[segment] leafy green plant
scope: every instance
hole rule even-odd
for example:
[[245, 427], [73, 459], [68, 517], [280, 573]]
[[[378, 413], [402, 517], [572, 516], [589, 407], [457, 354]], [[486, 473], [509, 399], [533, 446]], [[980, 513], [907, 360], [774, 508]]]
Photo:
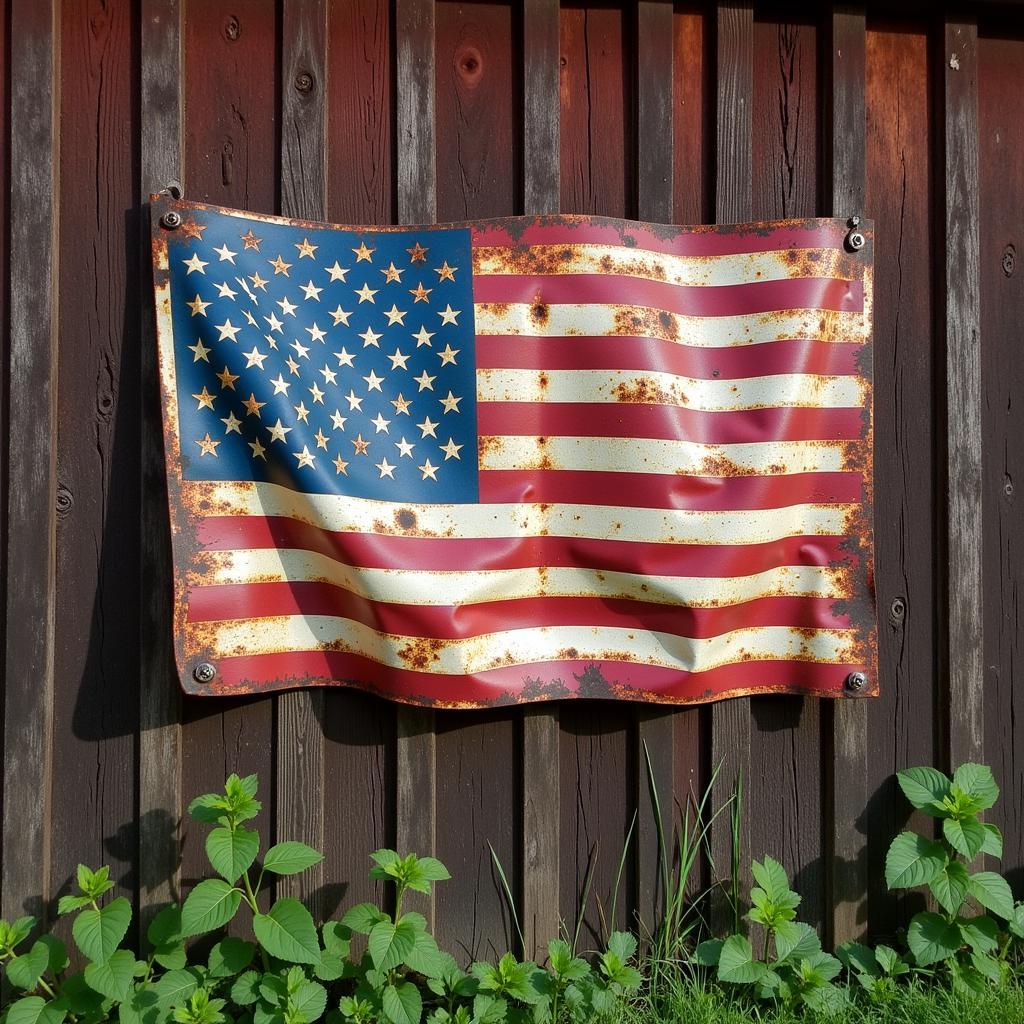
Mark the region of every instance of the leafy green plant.
[[717, 980], [730, 986], [744, 986], [756, 999], [780, 1002], [787, 1006], [805, 1005], [815, 1010], [829, 1013], [838, 1010], [846, 1001], [846, 991], [832, 983], [842, 969], [840, 961], [823, 950], [813, 927], [795, 920], [801, 897], [791, 889], [785, 869], [776, 861], [767, 856], [762, 862], [753, 861], [752, 871], [756, 884], [750, 891], [751, 909], [745, 917], [764, 930], [762, 955], [758, 958], [748, 937], [738, 931], [724, 939], [705, 940], [696, 948], [695, 961], [702, 966], [715, 968]]
[[981, 854], [1000, 859], [1004, 841], [997, 826], [980, 820], [979, 815], [994, 805], [1000, 792], [989, 767], [969, 762], [958, 767], [952, 779], [932, 767], [917, 767], [896, 773], [901, 790], [914, 808], [941, 822], [941, 836], [935, 839], [908, 830], [895, 837], [886, 856], [885, 875], [889, 890], [927, 887], [939, 909], [919, 912], [912, 918], [905, 937], [916, 967], [947, 971], [954, 986], [978, 990], [988, 981], [1001, 981], [1008, 972], [1007, 953], [1011, 943], [1024, 935], [1024, 906], [1015, 905], [1008, 882], [996, 872], [985, 870], [971, 871], [968, 866]]

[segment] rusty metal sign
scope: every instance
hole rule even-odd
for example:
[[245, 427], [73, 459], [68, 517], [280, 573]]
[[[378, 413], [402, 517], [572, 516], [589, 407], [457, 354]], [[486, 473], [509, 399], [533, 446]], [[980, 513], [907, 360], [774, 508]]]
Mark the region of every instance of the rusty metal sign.
[[515, 218], [460, 225], [349, 227], [301, 222], [153, 196], [153, 261], [176, 598], [176, 652], [183, 687], [190, 693], [225, 695], [307, 686], [348, 685], [416, 705], [475, 707], [582, 696], [686, 704], [755, 692], [868, 697], [877, 693], [872, 521], [871, 225], [821, 219], [685, 229], [592, 217]]

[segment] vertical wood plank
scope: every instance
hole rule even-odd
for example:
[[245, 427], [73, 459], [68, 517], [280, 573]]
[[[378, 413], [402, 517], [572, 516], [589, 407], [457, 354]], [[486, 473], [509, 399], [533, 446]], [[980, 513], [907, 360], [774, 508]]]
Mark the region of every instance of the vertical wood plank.
[[[436, 182], [434, 108], [434, 64], [435, 32], [433, 0], [395, 0], [397, 152], [396, 156], [398, 221], [403, 224], [429, 224], [436, 218]], [[434, 855], [436, 847], [436, 740], [433, 710], [401, 706], [397, 707], [396, 750], [396, 841], [400, 854], [414, 851], [422, 855]], [[434, 925], [436, 892], [420, 902], [431, 929]]]
[[[140, 906], [144, 917], [159, 905], [179, 898], [179, 859], [176, 844], [170, 842], [181, 816], [181, 766], [180, 691], [174, 662], [172, 628], [171, 558], [153, 307], [150, 288], [143, 291], [141, 336], [142, 460], [142, 549], [140, 647], [139, 835]], [[143, 0], [141, 7], [140, 74], [140, 108], [141, 202], [173, 181], [182, 181], [181, 14], [178, 0]], [[143, 231], [143, 280], [149, 279], [151, 259], [148, 232]]]
[[8, 918], [28, 911], [43, 918], [50, 895], [49, 863], [54, 666], [56, 493], [56, 353], [57, 135], [59, 120], [59, 19], [55, 3], [38, 0], [14, 0], [8, 7], [10, 34], [10, 238], [8, 407], [6, 616], [3, 834], [18, 838], [17, 854], [2, 858], [2, 914]]
[[[547, 942], [558, 934], [559, 912], [560, 789], [559, 784], [559, 710], [557, 705], [525, 707], [522, 713], [521, 757], [522, 845], [521, 855], [522, 899], [521, 917], [525, 947], [523, 956], [544, 959]], [[522, 28], [523, 56], [523, 211], [527, 214], [555, 213], [559, 206], [560, 99], [559, 94], [559, 0], [524, 0]]]
[[984, 756], [984, 703], [982, 555], [982, 415], [980, 314], [977, 62], [978, 36], [976, 20], [948, 20], [945, 25], [944, 80], [945, 110], [945, 165], [947, 528], [948, 566], [947, 587], [947, 640], [946, 667], [949, 681], [948, 724], [950, 769], [964, 762], [980, 762]]
[[[716, 170], [715, 215], [717, 223], [749, 222], [752, 212], [752, 119], [753, 83], [753, 9], [750, 3], [730, 2], [719, 5], [717, 16], [717, 65]], [[711, 709], [711, 759], [713, 768], [723, 764], [715, 786], [714, 805], [719, 808], [729, 798], [738, 779], [743, 781], [744, 805], [740, 828], [739, 861], [743, 872], [749, 872], [751, 813], [749, 809], [751, 732], [749, 698], [736, 698], [715, 703]], [[712, 828], [711, 842], [715, 879], [728, 880], [732, 846], [729, 816], [723, 813]], [[724, 913], [723, 902], [719, 900], [716, 914]]]
[[[326, 218], [326, 0], [285, 0], [282, 15], [282, 50], [281, 205], [284, 216], [314, 220]], [[278, 839], [303, 841], [318, 850], [324, 849], [324, 724], [325, 696], [322, 690], [305, 689], [280, 695], [277, 700], [276, 826]], [[333, 909], [325, 906], [323, 862], [298, 875], [281, 877], [276, 886], [279, 893], [302, 897], [318, 920]]]
[[[829, 772], [830, 869], [827, 884], [831, 911], [830, 934], [833, 945], [863, 936], [866, 923], [868, 890], [868, 850], [864, 817], [869, 795], [867, 763], [868, 745], [868, 705], [862, 701], [836, 701], [831, 707], [831, 751], [827, 761]], [[837, 7], [832, 16], [828, 64], [831, 82], [830, 115], [831, 211], [834, 217], [850, 217], [865, 209], [865, 15], [860, 7]]]
[[[673, 222], [674, 137], [673, 133], [674, 59], [673, 5], [655, 0], [642, 0], [637, 4], [636, 41], [637, 94], [636, 151], [637, 213], [641, 220], [665, 224]], [[670, 869], [674, 814], [673, 783], [675, 764], [675, 711], [642, 707], [637, 710], [638, 733], [636, 774], [638, 821], [637, 863], [637, 913], [646, 931], [653, 933], [664, 907], [663, 872]], [[657, 791], [662, 821], [665, 826], [665, 865], [662, 861], [654, 803], [649, 786], [652, 779]]]

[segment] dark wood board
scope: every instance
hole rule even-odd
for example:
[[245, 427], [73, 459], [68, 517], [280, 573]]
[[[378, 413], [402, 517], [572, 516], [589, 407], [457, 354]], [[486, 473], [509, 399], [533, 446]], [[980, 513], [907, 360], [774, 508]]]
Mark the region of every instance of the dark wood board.
[[[136, 27], [131, 3], [115, 3], [100, 11], [77, 6], [62, 13], [60, 48], [62, 131], [60, 153], [59, 219], [64, 237], [90, 241], [59, 247], [59, 276], [77, 286], [59, 289], [58, 379], [88, 383], [87, 387], [61, 387], [57, 393], [57, 578], [55, 674], [51, 871], [53, 892], [69, 892], [79, 862], [95, 867], [109, 862], [119, 895], [134, 896], [137, 885], [135, 736], [139, 719], [136, 683], [140, 605], [127, 594], [124, 582], [140, 578], [140, 465], [137, 454], [141, 412], [137, 390], [126, 383], [139, 380], [139, 319], [124, 300], [145, 285], [138, 255], [148, 222], [136, 209], [135, 116], [132, 74]], [[76, 140], [90, 134], [96, 145], [80, 146]], [[60, 930], [70, 935], [70, 920]]]
[[[890, 932], [922, 903], [918, 897], [894, 898], [884, 891], [884, 858], [890, 841], [907, 822], [907, 809], [892, 774], [902, 767], [940, 762], [936, 700], [936, 612], [939, 547], [934, 506], [939, 481], [934, 390], [937, 384], [936, 345], [943, 332], [932, 322], [934, 245], [931, 182], [925, 173], [934, 141], [930, 131], [928, 84], [928, 35], [924, 29], [868, 25], [866, 70], [866, 207], [875, 223], [875, 300], [874, 317], [875, 451], [876, 587], [881, 622], [879, 646], [880, 697], [870, 703], [868, 714], [867, 806], [859, 812], [866, 816], [869, 852], [870, 915], [880, 933]], [[903, 602], [904, 614], [891, 614], [896, 598]]]
[[1024, 484], [1024, 401], [1024, 361], [1021, 357], [1020, 326], [1024, 318], [1024, 209], [1019, 200], [1024, 184], [1024, 144], [1014, 106], [1006, 100], [1024, 88], [1024, 63], [1020, 58], [1024, 38], [1019, 36], [978, 38], [980, 291], [982, 379], [984, 565], [983, 569], [984, 617], [985, 761], [991, 764], [1001, 790], [1000, 801], [986, 816], [1004, 831], [1004, 867], [1015, 893], [1024, 888], [1024, 728], [1015, 713], [1021, 698], [1020, 667], [1024, 649], [1024, 621], [1020, 581], [1024, 576], [1024, 521], [1020, 505]]

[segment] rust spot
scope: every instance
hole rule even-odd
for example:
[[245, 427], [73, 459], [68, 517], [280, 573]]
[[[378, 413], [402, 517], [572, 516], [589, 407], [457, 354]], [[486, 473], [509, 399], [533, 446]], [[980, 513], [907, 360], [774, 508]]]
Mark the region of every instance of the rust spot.
[[547, 324], [550, 314], [550, 309], [547, 304], [537, 299], [532, 305], [530, 311], [530, 317], [533, 323], [541, 327]]
[[567, 660], [576, 660], [579, 656], [578, 650], [574, 647], [562, 648], [557, 653], [556, 658]]
[[422, 671], [426, 670], [435, 662], [439, 660], [440, 652], [444, 649], [445, 641], [433, 638], [423, 637], [416, 637], [397, 651], [398, 656], [410, 669]]
[[648, 377], [637, 377], [633, 381], [619, 383], [612, 389], [615, 400], [620, 403], [646, 405], [680, 405], [685, 404], [685, 395], [677, 395], [663, 389]]
[[478, 454], [481, 459], [487, 455], [492, 455], [496, 454], [502, 450], [504, 442], [502, 436], [486, 435], [481, 435], [478, 440]]
[[549, 378], [546, 371], [540, 371], [538, 378], [538, 386], [543, 391], [547, 389], [549, 385]]
[[415, 513], [411, 509], [403, 508], [398, 510], [394, 513], [394, 517], [397, 524], [402, 530], [411, 530], [415, 528], [418, 521]]

